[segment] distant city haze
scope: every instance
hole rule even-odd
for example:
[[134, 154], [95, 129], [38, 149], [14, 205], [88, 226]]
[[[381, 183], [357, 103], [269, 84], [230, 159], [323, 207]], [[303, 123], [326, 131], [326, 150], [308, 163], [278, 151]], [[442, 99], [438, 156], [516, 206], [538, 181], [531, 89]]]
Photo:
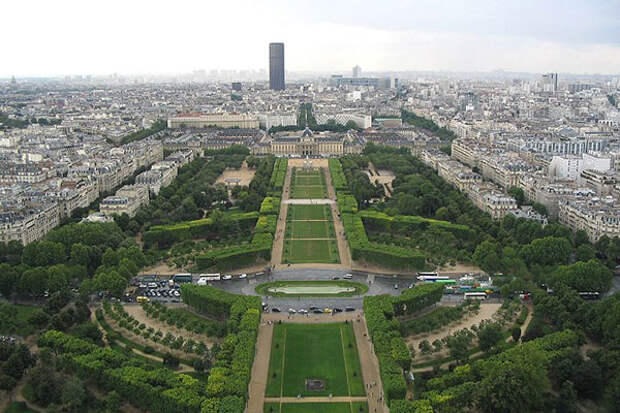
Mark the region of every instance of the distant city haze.
[[620, 74], [620, 0], [588, 1], [513, 1], [431, 1], [316, 0], [312, 2], [294, 0], [205, 2], [182, 0], [174, 1], [110, 1], [41, 0], [21, 1], [7, 0], [2, 5], [3, 22], [0, 26], [0, 34], [4, 40], [0, 77], [124, 74], [164, 74], [183, 73], [199, 70], [269, 70], [268, 46], [272, 41], [286, 44], [286, 70], [350, 73], [353, 66], [360, 65], [365, 72], [398, 71], [489, 71], [500, 69], [504, 71]]

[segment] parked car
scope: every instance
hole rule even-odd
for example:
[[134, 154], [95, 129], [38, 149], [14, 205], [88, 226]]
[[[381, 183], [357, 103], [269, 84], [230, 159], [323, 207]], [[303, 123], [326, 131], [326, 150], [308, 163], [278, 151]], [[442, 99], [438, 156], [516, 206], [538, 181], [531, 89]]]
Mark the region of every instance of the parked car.
[[345, 279], [349, 280], [353, 278], [352, 274], [348, 274], [350, 273], [346, 274], [342, 277]]
[[332, 309], [328, 308], [326, 308], [322, 311], [324, 311], [324, 313], [332, 313]]
[[399, 289], [399, 285], [398, 284], [394, 284], [394, 289]]
[[339, 313], [344, 311], [340, 308], [334, 308], [333, 311], [335, 313]]
[[303, 314], [308, 314], [308, 311], [304, 309], [300, 309], [299, 311], [298, 309], [298, 313]]
[[296, 313], [296, 310], [292, 308], [289, 308], [288, 311], [289, 313], [294, 314]]
[[223, 275], [222, 278], [222, 280], [231, 280], [232, 278], [232, 276], [230, 275]]
[[238, 277], [241, 279], [245, 279], [247, 278], [247, 274], [245, 273], [242, 274]]
[[338, 280], [341, 278], [338, 276], [334, 276], [333, 275], [332, 280]]
[[309, 306], [310, 311], [313, 311], [318, 309], [319, 308], [315, 306], [311, 306], [310, 308]]
[[345, 311], [350, 312], [355, 311], [355, 308], [353, 307], [347, 307], [346, 306]]
[[319, 309], [316, 309], [312, 311], [314, 314], [323, 314], [323, 311]]
[[275, 307], [274, 306], [271, 310], [272, 313], [279, 313], [281, 312], [279, 308]]

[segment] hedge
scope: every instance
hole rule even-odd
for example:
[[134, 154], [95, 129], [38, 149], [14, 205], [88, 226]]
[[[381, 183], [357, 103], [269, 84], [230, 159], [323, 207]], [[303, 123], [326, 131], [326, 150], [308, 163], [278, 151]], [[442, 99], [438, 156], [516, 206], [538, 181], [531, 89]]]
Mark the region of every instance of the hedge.
[[388, 403], [392, 400], [405, 399], [407, 389], [402, 370], [394, 356], [392, 349], [406, 347], [406, 344], [398, 331], [398, 321], [394, 318], [394, 314], [392, 301], [393, 297], [388, 295], [380, 295], [376, 296], [368, 296], [364, 298], [363, 306], [370, 335], [373, 341], [374, 347], [379, 361], [381, 377], [385, 396]]
[[230, 310], [235, 301], [238, 296], [210, 286], [199, 286], [195, 284], [186, 283], [181, 285], [181, 296], [185, 304], [193, 308], [200, 313], [206, 314], [219, 319], [227, 318], [230, 314]]
[[214, 267], [219, 270], [228, 270], [253, 265], [259, 257], [268, 261], [271, 257], [271, 252], [273, 244], [273, 235], [276, 231], [277, 219], [277, 215], [260, 215], [256, 222], [251, 243], [242, 245], [237, 245], [220, 248], [215, 248], [195, 258], [197, 269], [204, 269]]
[[341, 213], [358, 213], [358, 208], [357, 201], [353, 195], [342, 193], [344, 192], [337, 192], [337, 199], [339, 210]]
[[342, 218], [353, 260], [362, 260], [378, 264], [392, 268], [403, 269], [419, 269], [424, 268], [425, 260], [425, 256], [419, 252], [406, 248], [373, 242], [369, 241], [362, 221], [358, 214], [353, 214], [343, 213]]
[[328, 159], [328, 164], [332, 180], [332, 183], [336, 191], [341, 191], [348, 190], [347, 180], [344, 173], [340, 160], [333, 158]]
[[442, 297], [444, 289], [444, 284], [431, 282], [429, 283], [418, 284], [411, 288], [403, 290], [401, 294], [394, 299], [394, 311], [397, 316], [412, 314], [417, 312], [440, 301]]
[[116, 391], [122, 398], [143, 409], [159, 413], [172, 413], [176, 412], [199, 413], [204, 399], [204, 386], [200, 381], [185, 374], [178, 374], [164, 368], [155, 368], [136, 357], [131, 357], [110, 348], [102, 348], [83, 340], [55, 330], [49, 330], [39, 338], [38, 347], [47, 347], [54, 351], [60, 357], [59, 365], [62, 365], [67, 373], [75, 373], [83, 379], [93, 380], [106, 391]]
[[433, 227], [451, 232], [456, 236], [462, 239], [466, 239], [472, 236], [472, 230], [466, 225], [455, 224], [450, 222], [425, 218], [418, 216], [399, 215], [395, 216], [390, 216], [382, 212], [374, 210], [362, 210], [359, 214], [367, 228], [372, 231], [385, 232], [403, 234], [409, 234], [417, 230], [423, 230], [429, 227]]
[[261, 215], [279, 215], [280, 204], [281, 198], [268, 196], [264, 198], [261, 204], [260, 211], [259, 211]]
[[144, 233], [143, 238], [145, 249], [155, 244], [159, 248], [171, 245], [176, 242], [188, 239], [203, 238], [212, 239], [221, 237], [221, 234], [242, 233], [249, 233], [251, 229], [256, 223], [259, 216], [259, 212], [249, 212], [247, 213], [234, 213], [225, 215], [225, 219], [221, 222], [214, 225], [211, 218], [206, 218], [198, 220], [181, 222], [169, 225], [164, 225], [154, 226]]
[[275, 161], [273, 170], [272, 175], [270, 181], [270, 186], [276, 191], [281, 191], [284, 185], [288, 163], [288, 160], [285, 158], [277, 158]]

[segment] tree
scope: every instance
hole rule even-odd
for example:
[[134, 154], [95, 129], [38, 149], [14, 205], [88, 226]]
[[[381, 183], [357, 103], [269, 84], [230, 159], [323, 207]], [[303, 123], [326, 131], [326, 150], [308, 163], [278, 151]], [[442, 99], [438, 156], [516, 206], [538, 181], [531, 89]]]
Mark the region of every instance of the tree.
[[588, 244], [583, 244], [579, 246], [578, 246], [575, 253], [575, 259], [578, 261], [583, 261], [583, 262], [591, 260], [596, 258], [596, 252], [595, 248]]
[[427, 355], [431, 353], [432, 351], [432, 347], [429, 341], [425, 339], [419, 343], [418, 347], [422, 354]]
[[116, 391], [113, 391], [109, 392], [106, 398], [106, 407], [109, 412], [114, 413], [119, 412], [121, 407], [122, 402], [121, 398], [117, 392]]
[[501, 340], [502, 336], [501, 326], [497, 323], [493, 322], [488, 322], [483, 325], [478, 329], [477, 334], [480, 350], [487, 352]]
[[458, 362], [466, 362], [469, 356], [468, 351], [470, 346], [473, 339], [473, 333], [467, 329], [462, 329], [451, 335], [447, 337], [447, 347], [449, 348], [451, 356]]
[[492, 413], [504, 413], [531, 411], [538, 411], [543, 404], [544, 396], [549, 386], [545, 364], [545, 359], [541, 351], [535, 347], [517, 346], [513, 357], [509, 360], [490, 360], [488, 365], [485, 369], [486, 375], [479, 385], [477, 391], [477, 404], [481, 411]]
[[562, 385], [559, 392], [558, 397], [558, 402], [556, 405], [556, 411], [564, 413], [574, 413], [578, 411], [577, 406], [577, 394], [571, 382], [567, 380]]
[[571, 265], [559, 267], [553, 274], [555, 280], [563, 282], [572, 288], [578, 291], [590, 291], [605, 292], [610, 289], [613, 278], [613, 274], [611, 270], [605, 266], [597, 259], [592, 259], [586, 262], [577, 262]]
[[76, 377], [72, 377], [65, 381], [62, 387], [61, 400], [63, 404], [67, 407], [69, 411], [75, 411], [79, 409], [83, 404], [86, 398], [86, 394], [85, 390], [84, 385], [80, 379]]
[[43, 266], [54, 264], [64, 263], [66, 260], [66, 254], [64, 245], [60, 243], [44, 240], [46, 241], [39, 241], [33, 242], [24, 247], [22, 258], [23, 263], [32, 267]]
[[9, 298], [14, 290], [15, 283], [17, 282], [18, 275], [14, 268], [6, 263], [0, 263], [0, 294], [6, 298]]
[[489, 241], [482, 241], [476, 248], [472, 257], [475, 264], [479, 266], [484, 270], [490, 273], [495, 273], [501, 269], [501, 260], [499, 256], [499, 246], [497, 243]]
[[97, 290], [107, 292], [116, 297], [120, 297], [125, 289], [127, 284], [127, 280], [121, 276], [114, 269], [109, 271], [100, 273], [96, 275], [93, 279], [94, 286]]
[[516, 187], [512, 186], [514, 187], [510, 187], [506, 192], [516, 200], [519, 207], [523, 205], [525, 201], [525, 197], [523, 189]]
[[511, 335], [514, 342], [518, 342], [521, 336], [521, 328], [516, 326], [511, 329]]

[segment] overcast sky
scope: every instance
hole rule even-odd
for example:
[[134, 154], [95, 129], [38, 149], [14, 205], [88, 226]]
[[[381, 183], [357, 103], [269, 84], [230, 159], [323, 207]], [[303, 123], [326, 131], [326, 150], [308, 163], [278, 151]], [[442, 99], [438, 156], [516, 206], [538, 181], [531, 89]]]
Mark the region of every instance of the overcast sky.
[[438, 70], [453, 71], [486, 71], [498, 69], [509, 71], [620, 74], [620, 0], [547, 1], [543, 0], [287, 0], [200, 0], [196, 1], [182, 0], [2, 0], [0, 32], [4, 50], [0, 62], [0, 76], [38, 76], [72, 74], [98, 74], [179, 73], [202, 69], [268, 69], [268, 42], [280, 41], [285, 43], [286, 69], [292, 71], [348, 71], [357, 63], [366, 71]]

